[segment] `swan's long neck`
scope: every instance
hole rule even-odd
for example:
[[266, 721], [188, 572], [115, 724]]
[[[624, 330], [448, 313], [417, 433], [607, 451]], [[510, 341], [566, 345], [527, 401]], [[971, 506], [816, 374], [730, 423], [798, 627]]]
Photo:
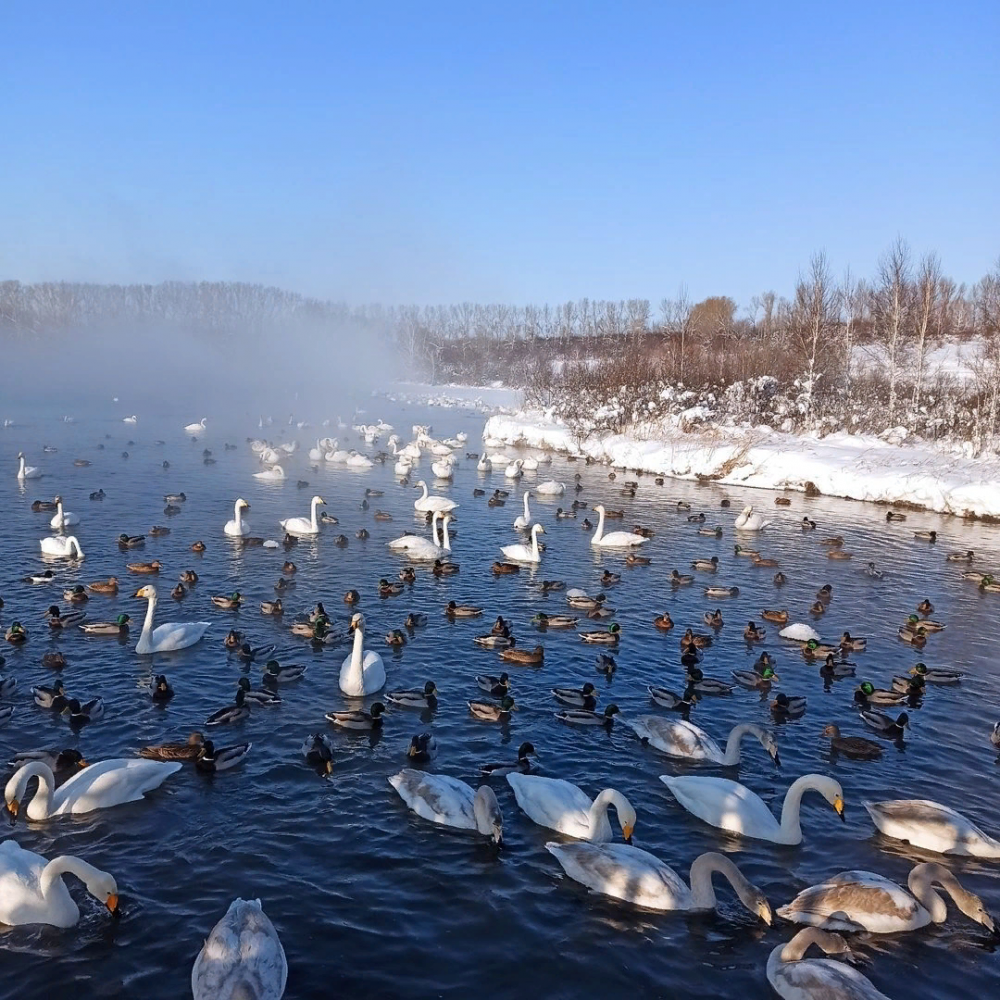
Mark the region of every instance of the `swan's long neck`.
[[529, 495], [528, 491], [525, 491], [523, 497], [524, 516], [526, 521], [530, 520], [529, 503]]
[[83, 552], [75, 536], [71, 536], [69, 540], [69, 546], [70, 552], [78, 558], [83, 558]]
[[696, 907], [700, 909], [714, 909], [716, 905], [716, 896], [712, 880], [713, 873], [719, 872], [732, 886], [743, 903], [755, 913], [757, 904], [753, 887], [730, 859], [716, 852], [707, 852], [695, 859], [690, 868], [690, 882], [692, 897]]
[[785, 963], [800, 961], [812, 945], [817, 945], [827, 954], [839, 954], [848, 953], [850, 949], [844, 939], [840, 935], [823, 930], [817, 927], [807, 927], [800, 931], [786, 944], [780, 950], [780, 961]]
[[431, 527], [432, 529], [432, 542], [436, 547], [441, 548], [442, 544], [441, 537], [439, 533], [439, 521], [442, 515], [440, 511], [434, 511], [432, 515]]
[[234, 519], [236, 524], [237, 532], [242, 531], [242, 505], [238, 500], [234, 506]]
[[352, 678], [356, 679], [360, 682], [363, 678], [363, 647], [364, 641], [363, 628], [359, 625], [355, 630], [351, 661], [351, 672]]
[[599, 516], [599, 520], [597, 530], [592, 540], [595, 545], [600, 542], [603, 536], [605, 520], [605, 513], [603, 508], [598, 512]]
[[790, 838], [788, 842], [795, 843], [801, 841], [800, 810], [802, 797], [805, 791], [818, 788], [814, 775], [804, 775], [791, 784], [787, 792], [784, 801], [781, 814], [780, 828], [784, 837]]
[[441, 518], [442, 531], [443, 537], [442, 546], [445, 551], [449, 553], [451, 552], [449, 529], [449, 519], [446, 515]]
[[24, 478], [26, 465], [25, 460], [23, 455], [19, 457], [19, 465], [18, 478]]
[[314, 499], [311, 504], [311, 529], [314, 533], [318, 532], [317, 510], [320, 502]]
[[419, 501], [425, 501], [428, 497], [428, 490], [427, 486], [425, 482], [421, 481], [420, 486], [422, 490], [422, 495]]
[[144, 640], [149, 641], [152, 631], [157, 598], [155, 594], [148, 598], [147, 610], [141, 635], [140, 642]]
[[66, 872], [75, 875], [89, 887], [91, 883], [105, 874], [100, 870], [75, 856], [63, 855], [53, 859], [43, 868], [39, 881], [39, 887], [43, 897], [47, 897], [54, 883]]
[[731, 731], [727, 741], [723, 763], [729, 767], [740, 763], [740, 744], [746, 736], [753, 735], [760, 739], [763, 732], [761, 728], [754, 724], [743, 724], [735, 726]]
[[609, 805], [614, 805], [619, 814], [619, 818], [624, 815], [628, 805], [627, 801], [621, 793], [614, 789], [609, 788], [602, 791], [593, 802], [589, 812], [590, 836], [592, 840], [600, 830], [602, 823], [608, 823], [607, 812]]
[[539, 526], [537, 524], [532, 530], [532, 553], [533, 557], [537, 562], [540, 558], [540, 553], [538, 541]]
[[947, 892], [961, 911], [974, 919], [979, 919], [974, 915], [981, 906], [981, 901], [973, 894], [964, 889], [954, 875], [944, 866], [934, 863], [924, 863], [914, 867], [908, 878], [908, 886], [916, 899], [927, 909], [934, 923], [943, 923], [947, 918], [947, 907], [945, 902], [935, 890], [932, 884], [937, 883]]
[[64, 523], [64, 514], [62, 501], [58, 499], [57, 504], [57, 519], [59, 523]]
[[20, 801], [32, 776], [37, 776], [39, 780], [38, 788], [27, 809], [27, 813], [31, 819], [44, 819], [50, 815], [55, 781], [51, 769], [41, 761], [33, 761], [21, 768], [13, 798]]

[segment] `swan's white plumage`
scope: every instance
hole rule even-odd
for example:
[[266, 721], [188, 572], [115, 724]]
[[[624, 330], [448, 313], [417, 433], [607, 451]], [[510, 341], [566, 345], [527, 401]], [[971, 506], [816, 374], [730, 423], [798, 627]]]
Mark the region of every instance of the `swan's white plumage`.
[[737, 530], [750, 531], [760, 531], [767, 527], [771, 522], [764, 519], [762, 515], [754, 512], [752, 506], [746, 506], [741, 513], [736, 519], [734, 526]]
[[436, 495], [432, 496], [428, 494], [426, 482], [422, 480], [416, 483], [414, 487], [422, 489], [422, 496], [414, 502], [414, 509], [423, 512], [430, 512], [439, 511], [443, 513], [454, 509], [459, 505], [449, 498]]
[[250, 505], [242, 498], [238, 498], [235, 502], [234, 509], [234, 518], [225, 523], [224, 530], [225, 534], [232, 537], [241, 537], [249, 534], [251, 529], [249, 524], [242, 519], [242, 511], [250, 509]]
[[354, 614], [350, 627], [355, 631], [352, 653], [343, 661], [339, 677], [339, 685], [342, 692], [349, 697], [363, 697], [381, 690], [385, 685], [387, 677], [381, 656], [372, 650], [364, 651], [364, 617], [360, 614]]
[[986, 834], [966, 817], [949, 807], [930, 800], [887, 800], [879, 802], [863, 802], [865, 807], [879, 831], [891, 838], [908, 842], [913, 846], [936, 853], [987, 858], [1000, 858], [1000, 841]]
[[538, 535], [545, 533], [542, 525], [536, 523], [531, 530], [531, 544], [517, 543], [501, 547], [501, 551], [508, 560], [522, 563], [537, 564], [541, 562], [541, 552], [538, 545]]
[[635, 811], [625, 797], [614, 789], [604, 789], [593, 802], [578, 786], [564, 780], [513, 772], [505, 775], [513, 790], [518, 806], [537, 824], [578, 839], [602, 842], [611, 840], [613, 835], [607, 812], [609, 805], [615, 804], [620, 824], [627, 840], [635, 823]]
[[387, 779], [409, 808], [420, 817], [455, 829], [474, 830], [499, 842], [502, 838], [502, 816], [494, 793], [487, 784], [475, 789], [461, 780], [443, 774], [430, 774], [411, 769], [404, 769]]
[[151, 585], [147, 585], [139, 590], [136, 596], [147, 599], [148, 603], [143, 629], [134, 651], [141, 655], [178, 651], [191, 646], [200, 641], [211, 624], [211, 622], [165, 623], [153, 628], [155, 611], [158, 599], [156, 588]]
[[647, 537], [630, 532], [616, 531], [604, 534], [605, 509], [602, 505], [598, 505], [593, 508], [599, 515], [598, 527], [591, 539], [591, 546], [610, 548], [630, 548], [642, 545], [648, 541]]
[[50, 527], [56, 530], [62, 530], [68, 527], [80, 524], [80, 516], [74, 513], [64, 510], [61, 498], [57, 498], [57, 512], [50, 521]]
[[67, 559], [84, 559], [84, 554], [75, 536], [51, 536], [39, 540], [40, 547], [43, 554], [52, 558]]
[[321, 505], [325, 505], [325, 500], [316, 494], [310, 501], [310, 517], [295, 517], [280, 521], [279, 524], [286, 533], [299, 536], [310, 536], [319, 534], [320, 528], [317, 516], [317, 508]]

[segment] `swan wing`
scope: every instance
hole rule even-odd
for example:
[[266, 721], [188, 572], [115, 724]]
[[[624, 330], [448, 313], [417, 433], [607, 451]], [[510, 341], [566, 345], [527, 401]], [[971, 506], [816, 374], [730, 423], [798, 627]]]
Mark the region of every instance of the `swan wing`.
[[579, 787], [567, 781], [513, 772], [505, 776], [514, 791], [518, 806], [537, 824], [577, 838], [586, 838], [590, 837], [589, 811], [593, 802]]
[[609, 547], [630, 547], [642, 545], [650, 540], [646, 537], [629, 532], [621, 531], [615, 531], [604, 535], [596, 544]]
[[554, 855], [568, 876], [596, 892], [650, 909], [659, 910], [691, 909], [693, 904], [690, 890], [673, 870], [650, 853], [626, 844], [581, 842], [567, 844], [551, 842], [545, 845], [547, 850]]
[[762, 839], [772, 839], [780, 830], [779, 823], [760, 797], [741, 784], [724, 778], [692, 776], [672, 777], [668, 775], [659, 776], [683, 807], [706, 823], [729, 832]]
[[717, 743], [701, 728], [684, 720], [674, 720], [652, 715], [640, 717], [634, 721], [633, 728], [641, 738], [645, 739], [658, 750], [671, 756], [682, 757], [698, 760], [721, 760], [723, 755]]
[[890, 1000], [863, 975], [847, 964], [827, 959], [809, 959], [803, 961], [787, 963], [780, 962], [768, 970], [768, 977], [775, 991], [786, 1000]]
[[165, 652], [174, 651], [186, 648], [200, 641], [211, 624], [210, 622], [194, 622], [190, 623], [164, 623], [154, 628], [151, 634], [152, 652]]
[[283, 948], [271, 921], [263, 912], [259, 900], [247, 901], [236, 899], [213, 929], [196, 959], [192, 970], [191, 983], [194, 1000], [278, 1000], [283, 995], [287, 976], [287, 962]]
[[404, 769], [388, 779], [409, 808], [419, 816], [439, 824], [460, 829], [477, 829], [474, 807], [475, 794], [472, 788], [464, 782], [446, 775], [428, 774], [411, 769]]
[[81, 814], [141, 799], [149, 791], [157, 787], [182, 766], [179, 762], [162, 762], [140, 759], [110, 759], [92, 764], [80, 771], [60, 787], [53, 795], [51, 815]]
[[939, 853], [985, 857], [1000, 857], [1000, 842], [988, 836], [965, 816], [942, 804], [928, 800], [888, 800], [880, 802], [864, 802], [865, 806], [877, 828], [886, 836], [909, 842], [914, 846]]
[[831, 914], [841, 912], [871, 933], [890, 933], [922, 927], [930, 922], [930, 915], [920, 903], [899, 885], [875, 873], [864, 871], [848, 871], [837, 874], [824, 882], [803, 890], [789, 903], [777, 910], [778, 915], [788, 920], [833, 929], [853, 930], [849, 924], [841, 928], [827, 921]]

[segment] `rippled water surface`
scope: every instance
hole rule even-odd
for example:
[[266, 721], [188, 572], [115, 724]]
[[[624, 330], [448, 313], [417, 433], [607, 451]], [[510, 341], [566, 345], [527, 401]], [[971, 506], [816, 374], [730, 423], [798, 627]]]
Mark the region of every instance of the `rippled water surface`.
[[[532, 633], [531, 614], [566, 609], [562, 594], [541, 597], [530, 572], [494, 579], [489, 566], [513, 535], [517, 501], [491, 509], [472, 489], [503, 485], [502, 472], [482, 477], [464, 460], [447, 492], [460, 502], [455, 576], [437, 580], [424, 568], [406, 595], [381, 601], [374, 593], [379, 576], [395, 577], [401, 563], [384, 545], [403, 530], [427, 530], [413, 518], [414, 491], [397, 486], [390, 463], [367, 472], [308, 467], [306, 429], [284, 486], [260, 484], [246, 438], [254, 425], [210, 430], [195, 444], [179, 430], [192, 414], [130, 427], [115, 419], [44, 420], [0, 432], [0, 587], [4, 627], [18, 617], [32, 633], [26, 646], [3, 648], [5, 674], [18, 679], [13, 719], [0, 731], [3, 752], [46, 746], [78, 746], [90, 761], [131, 754], [142, 743], [182, 739], [232, 697], [241, 668], [222, 646], [230, 626], [277, 647], [280, 660], [309, 664], [305, 679], [282, 688], [283, 704], [213, 734], [220, 744], [252, 740], [254, 750], [241, 768], [209, 778], [186, 767], [143, 801], [83, 817], [2, 829], [41, 855], [78, 854], [117, 877], [124, 915], [116, 922], [71, 879], [84, 918], [72, 931], [18, 928], [4, 932], [0, 995], [173, 998], [189, 994], [190, 967], [206, 935], [235, 896], [260, 897], [288, 953], [288, 997], [335, 996], [354, 990], [376, 997], [766, 996], [766, 955], [792, 931], [759, 924], [723, 886], [718, 916], [654, 914], [596, 897], [568, 879], [542, 845], [554, 836], [521, 814], [504, 779], [493, 780], [505, 819], [505, 847], [498, 853], [474, 836], [450, 832], [412, 816], [385, 779], [403, 765], [411, 734], [433, 731], [441, 751], [429, 768], [476, 784], [479, 763], [512, 757], [525, 738], [539, 749], [541, 773], [573, 780], [591, 795], [610, 785], [625, 793], [639, 812], [635, 841], [683, 873], [703, 850], [725, 850], [777, 908], [804, 887], [843, 869], [872, 869], [904, 883], [916, 854], [877, 836], [861, 803], [870, 798], [929, 797], [958, 807], [990, 832], [1000, 833], [996, 756], [986, 738], [1000, 710], [996, 595], [981, 595], [944, 556], [949, 550], [973, 548], [984, 565], [1000, 569], [1000, 529], [915, 512], [901, 525], [886, 525], [883, 507], [793, 495], [791, 508], [773, 507], [773, 494], [641, 479], [637, 497], [626, 499], [604, 469], [557, 459], [537, 477], [583, 481], [582, 500], [626, 508], [624, 523], [652, 526], [651, 567], [626, 569], [619, 554], [594, 555], [579, 521], [554, 519], [555, 502], [533, 501], [548, 546], [538, 575], [597, 593], [605, 567], [623, 575], [608, 593], [624, 632], [611, 681], [595, 671], [595, 653], [572, 632]], [[837, 776], [846, 791], [846, 825], [817, 795], [806, 796], [799, 848], [729, 838], [682, 811], [657, 776], [696, 772], [641, 745], [627, 727], [573, 729], [554, 721], [550, 686], [592, 682], [627, 715], [658, 712], [645, 693], [650, 682], [683, 689], [677, 635], [721, 602], [726, 624], [702, 663], [706, 674], [722, 678], [753, 661], [741, 629], [764, 608], [784, 607], [804, 622], [818, 586], [832, 583], [835, 596], [819, 628], [831, 640], [846, 629], [870, 639], [857, 673], [883, 686], [918, 660], [968, 671], [960, 687], [932, 689], [914, 712], [909, 739], [874, 763], [833, 760], [819, 731], [829, 722], [861, 735], [848, 679], [825, 691], [817, 670], [767, 628], [784, 691], [809, 697], [806, 716], [775, 728], [783, 766], [778, 770], [756, 743], [747, 744], [740, 768], [698, 770], [740, 778], [777, 810], [789, 781], [810, 770]], [[359, 589], [372, 645], [385, 659], [390, 689], [436, 681], [442, 697], [434, 715], [390, 708], [381, 735], [351, 734], [326, 725], [324, 712], [346, 706], [337, 685], [346, 646], [316, 650], [287, 631], [293, 617], [321, 599], [343, 628], [350, 615], [341, 595]], [[981, 929], [958, 915], [941, 928], [858, 943], [865, 973], [888, 995], [943, 998], [996, 995], [1000, 962]], [[127, 611], [140, 623], [146, 605], [130, 595], [150, 578], [129, 578], [126, 561], [161, 559], [161, 620], [212, 620], [207, 638], [191, 649], [150, 661], [116, 640], [50, 634], [42, 615], [67, 586], [117, 575], [123, 583], [118, 598], [94, 596], [85, 609], [93, 622]], [[322, 494], [341, 523], [291, 552], [299, 570], [283, 623], [258, 614], [258, 601], [273, 598], [285, 552], [235, 548], [221, 533], [237, 495], [247, 497], [254, 534], [277, 536], [277, 519], [305, 513], [313, 491]], [[519, 709], [508, 727], [476, 721], [467, 712], [477, 673], [503, 670], [496, 654], [472, 645], [498, 613], [512, 620], [521, 646], [545, 645], [544, 668], [510, 668]], [[57, 587], [21, 584], [23, 574], [42, 569], [38, 545], [52, 515], [31, 513], [30, 501], [58, 493], [81, 518], [82, 565], [59, 567]], [[50, 648], [66, 653], [65, 685], [72, 695], [105, 698], [107, 714], [78, 734], [31, 702], [30, 687], [55, 679], [39, 662]], [[754, 502], [776, 522], [752, 544], [779, 561], [790, 582], [777, 593], [769, 571], [734, 557], [732, 522], [743, 502]], [[738, 721], [772, 722], [766, 699], [739, 688], [731, 697], [702, 699], [691, 718], [721, 740]], [[714, 553], [721, 557], [717, 581], [740, 586], [740, 597], [722, 602], [706, 599], [699, 585], [671, 591], [668, 571]], [[950, 627], [919, 656], [896, 639], [896, 627], [924, 596]], [[476, 452], [482, 417], [384, 406], [379, 412], [408, 435], [411, 423], [433, 420], [441, 436], [465, 428]], [[1000, 863], [949, 860], [966, 885], [1000, 915]], [[300, 757], [304, 736], [329, 731], [337, 750], [333, 775], [323, 780]], [[398, 654], [380, 640], [413, 609], [431, 619]], [[722, 540], [700, 537], [673, 504], [682, 498], [726, 528]], [[120, 531], [135, 534], [167, 522], [172, 534], [124, 555], [113, 542]], [[177, 695], [164, 709], [149, 701], [150, 671], [167, 673]], [[485, 606], [483, 618], [452, 623], [441, 612], [450, 598]], [[18, 488], [15, 455], [23, 448], [46, 477]], [[818, 540], [843, 533], [854, 561], [830, 562]], [[216, 609], [208, 596], [240, 588], [248, 600], [239, 614]], [[201, 579], [180, 605], [165, 594], [187, 567]], [[178, 516], [164, 517], [163, 493], [184, 490], [189, 498]], [[679, 628], [663, 635], [650, 624], [665, 609]], [[936, 528], [937, 546], [912, 540], [916, 528]], [[886, 572], [879, 582], [862, 573], [869, 558]], [[797, 529], [804, 512], [821, 525], [814, 533]], [[365, 487], [386, 491], [362, 510]], [[373, 520], [376, 507], [392, 513], [392, 524]], [[203, 556], [188, 551], [199, 537], [209, 546]], [[345, 549], [331, 543], [340, 530], [351, 538]], [[203, 465], [202, 448], [211, 448], [218, 464]]]

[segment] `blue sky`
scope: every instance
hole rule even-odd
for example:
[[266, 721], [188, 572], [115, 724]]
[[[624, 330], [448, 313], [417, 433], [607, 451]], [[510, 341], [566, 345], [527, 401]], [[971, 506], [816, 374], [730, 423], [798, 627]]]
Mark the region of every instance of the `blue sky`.
[[916, 254], [935, 249], [957, 281], [978, 279], [1000, 256], [1000, 3], [974, 3], [517, 3], [32, 3], [8, 0], [0, 14], [0, 278], [129, 281], [232, 279], [265, 282], [348, 302], [550, 301], [581, 297], [670, 297], [684, 283], [693, 298], [728, 293], [742, 303], [768, 287], [786, 293], [814, 250], [825, 249], [835, 269], [866, 273], [897, 234], [907, 238]]

